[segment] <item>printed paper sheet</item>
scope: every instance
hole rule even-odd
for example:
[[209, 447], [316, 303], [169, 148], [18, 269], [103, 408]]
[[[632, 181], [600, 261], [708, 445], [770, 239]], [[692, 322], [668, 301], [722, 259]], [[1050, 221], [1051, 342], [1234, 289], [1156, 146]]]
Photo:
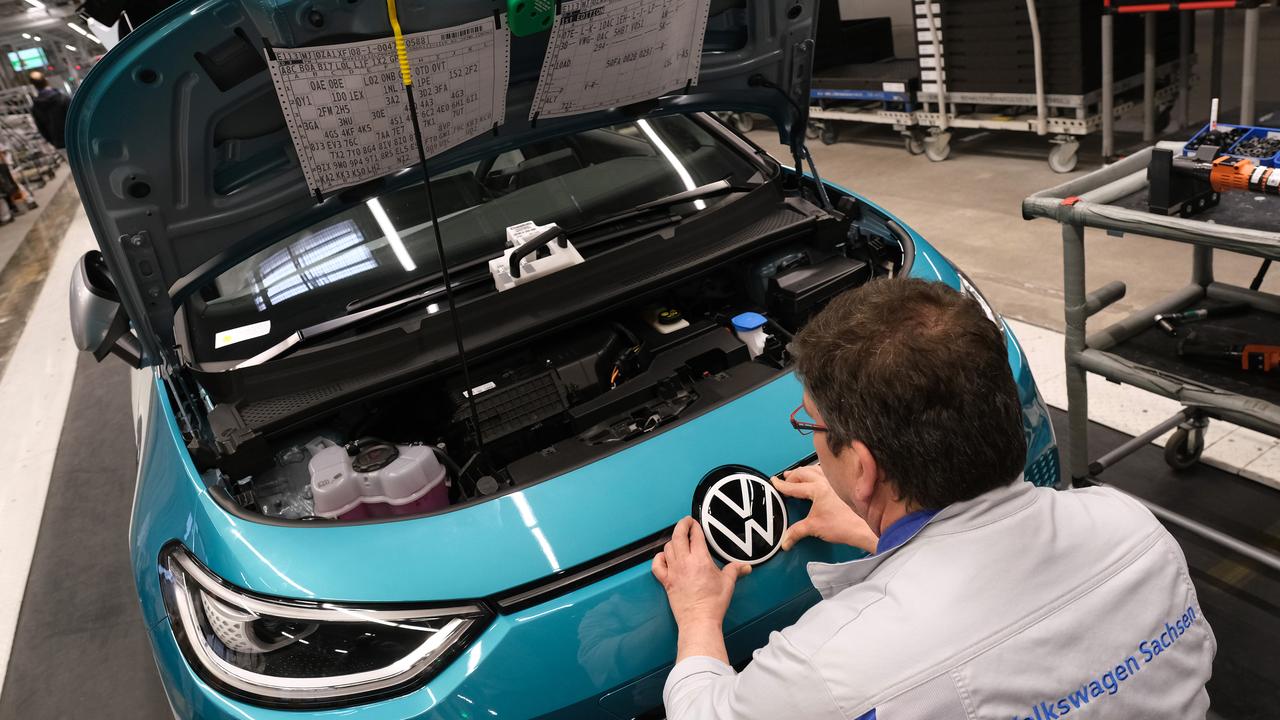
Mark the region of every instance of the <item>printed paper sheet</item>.
[[531, 121], [541, 117], [558, 117], [610, 108], [655, 98], [697, 83], [710, 0], [570, 0], [563, 3], [554, 23], [530, 114]]
[[[381, 177], [418, 162], [406, 93], [400, 73], [392, 38], [309, 48], [270, 50], [268, 65], [308, 185], [314, 192], [323, 193]], [[406, 35], [406, 41], [424, 145], [428, 157], [489, 131], [503, 121], [509, 72], [509, 31], [488, 18], [456, 26]]]

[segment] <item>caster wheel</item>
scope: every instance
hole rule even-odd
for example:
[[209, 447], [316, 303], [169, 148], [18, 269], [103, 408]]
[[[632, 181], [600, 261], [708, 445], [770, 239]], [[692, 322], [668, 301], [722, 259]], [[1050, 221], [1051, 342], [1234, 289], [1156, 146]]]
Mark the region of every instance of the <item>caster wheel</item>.
[[755, 121], [753, 116], [747, 113], [734, 113], [731, 120], [734, 128], [739, 132], [745, 134], [751, 132], [755, 126]]
[[821, 129], [820, 134], [821, 142], [825, 145], [832, 145], [838, 142], [838, 127], [833, 123], [824, 123]]
[[1199, 460], [1204, 447], [1204, 432], [1202, 428], [1189, 429], [1179, 427], [1165, 445], [1164, 455], [1166, 463], [1175, 470], [1185, 470], [1195, 465]]
[[929, 160], [935, 162], [941, 162], [947, 160], [950, 154], [950, 140], [951, 138], [949, 133], [941, 133], [928, 136], [923, 142], [923, 149], [924, 153]]
[[1074, 170], [1078, 164], [1078, 154], [1079, 146], [1078, 142], [1070, 142], [1055, 145], [1051, 150], [1048, 157], [1049, 166], [1055, 173], [1068, 173]]
[[919, 155], [925, 153], [925, 143], [923, 139], [915, 135], [906, 135], [904, 138], [904, 147], [910, 155]]
[[805, 135], [807, 139], [812, 140], [819, 139], [821, 132], [821, 128], [816, 122], [809, 122], [806, 127]]

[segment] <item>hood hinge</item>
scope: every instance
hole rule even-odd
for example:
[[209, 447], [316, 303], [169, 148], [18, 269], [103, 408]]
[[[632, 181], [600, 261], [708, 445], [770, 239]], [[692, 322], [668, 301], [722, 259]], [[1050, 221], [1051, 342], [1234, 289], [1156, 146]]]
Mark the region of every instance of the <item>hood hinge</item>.
[[153, 242], [149, 232], [144, 229], [122, 236], [118, 239], [122, 254], [127, 266], [128, 274], [136, 288], [145, 317], [141, 318], [158, 339], [160, 348], [172, 346], [175, 340], [173, 332], [173, 317], [174, 311], [172, 299], [168, 293]]

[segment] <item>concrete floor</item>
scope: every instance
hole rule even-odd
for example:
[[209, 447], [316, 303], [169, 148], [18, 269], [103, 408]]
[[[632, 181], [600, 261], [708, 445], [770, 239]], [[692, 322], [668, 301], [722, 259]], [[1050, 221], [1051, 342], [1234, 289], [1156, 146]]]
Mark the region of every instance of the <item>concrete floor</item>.
[[[1028, 133], [956, 133], [950, 160], [939, 163], [906, 153], [899, 136], [887, 126], [847, 125], [840, 130], [840, 142], [828, 147], [815, 140], [808, 144], [823, 178], [850, 188], [896, 214], [970, 275], [998, 310], [1008, 316], [1053, 329], [1063, 329], [1060, 226], [1048, 220], [1022, 221], [1019, 204], [1026, 196], [1101, 167], [1100, 142], [1096, 135], [1085, 138], [1078, 170], [1062, 176], [1050, 170], [1045, 159], [1049, 142]], [[1089, 230], [1086, 239], [1089, 290], [1118, 279], [1129, 285], [1127, 297], [1092, 320], [1099, 328], [1186, 284], [1190, 276], [1190, 246], [1132, 236], [1117, 238]], [[1280, 99], [1280, 82], [1265, 69], [1280, 65], [1280, 13], [1264, 8], [1259, 36], [1258, 124], [1262, 124]], [[1220, 120], [1232, 122], [1238, 115], [1243, 14], [1227, 13]], [[1191, 94], [1191, 128], [1199, 129], [1208, 117], [1211, 12], [1197, 12], [1196, 49], [1199, 60]], [[1220, 252], [1215, 260], [1217, 279], [1246, 286], [1258, 269], [1259, 260]], [[1118, 126], [1117, 150], [1140, 147], [1141, 111], [1122, 119]], [[778, 158], [791, 156], [772, 129], [751, 132], [751, 138]], [[1271, 274], [1263, 289], [1280, 294], [1279, 270]], [[1172, 133], [1187, 138], [1195, 131]]]

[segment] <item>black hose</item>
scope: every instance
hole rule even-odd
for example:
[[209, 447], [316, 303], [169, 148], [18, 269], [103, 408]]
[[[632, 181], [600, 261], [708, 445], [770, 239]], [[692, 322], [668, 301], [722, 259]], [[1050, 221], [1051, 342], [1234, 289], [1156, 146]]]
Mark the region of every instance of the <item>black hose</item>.
[[766, 318], [766, 325], [777, 334], [784, 338], [787, 343], [791, 342], [794, 338], [793, 334], [788, 331], [772, 318]]
[[[431, 446], [431, 447], [437, 458], [444, 467], [449, 475], [461, 486], [462, 482], [462, 473], [461, 469], [453, 459], [441, 448], [437, 446]], [[478, 495], [478, 489], [473, 485], [473, 490]]]

